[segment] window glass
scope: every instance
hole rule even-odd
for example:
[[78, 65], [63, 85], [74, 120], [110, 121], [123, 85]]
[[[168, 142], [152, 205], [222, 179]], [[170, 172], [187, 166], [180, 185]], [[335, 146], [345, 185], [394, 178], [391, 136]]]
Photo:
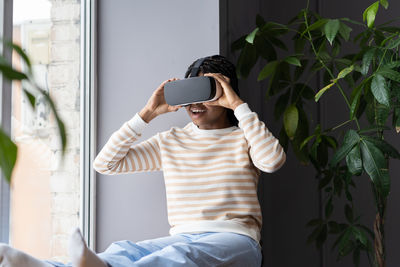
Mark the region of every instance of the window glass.
[[[57, 125], [48, 105], [41, 99], [37, 97], [34, 110], [21, 89], [23, 88], [34, 93], [27, 83], [13, 82], [12, 111], [12, 137], [18, 147], [18, 157], [12, 178], [10, 204], [10, 244], [15, 247], [39, 258], [66, 261], [69, 232], [75, 227], [79, 226], [80, 206], [81, 199], [80, 192], [80, 6], [80, 0], [59, 1], [53, 0], [13, 0], [13, 42], [21, 45], [32, 61], [34, 78], [41, 87], [49, 93], [56, 105], [57, 111], [65, 125], [68, 141], [67, 148], [64, 158], [61, 157], [61, 148]], [[17, 54], [13, 54], [13, 65], [22, 71], [26, 68]]]

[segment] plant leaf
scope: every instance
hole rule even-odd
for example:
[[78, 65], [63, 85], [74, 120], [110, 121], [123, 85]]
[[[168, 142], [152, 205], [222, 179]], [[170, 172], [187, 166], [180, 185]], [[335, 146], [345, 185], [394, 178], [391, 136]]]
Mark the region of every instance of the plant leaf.
[[292, 140], [293, 140], [295, 133], [297, 129], [299, 119], [299, 115], [297, 107], [294, 105], [290, 105], [292, 106], [287, 107], [284, 113], [284, 126], [287, 136]]
[[369, 136], [361, 135], [361, 138], [367, 140], [372, 143], [377, 147], [383, 152], [388, 154], [389, 156], [393, 158], [400, 159], [400, 154], [397, 150], [396, 148], [395, 148], [390, 144], [384, 140], [376, 138]]
[[356, 144], [347, 155], [346, 157], [346, 161], [348, 169], [352, 174], [357, 175], [361, 174], [362, 170], [362, 163], [360, 151], [360, 148], [358, 144]]
[[382, 197], [386, 197], [390, 190], [390, 181], [389, 176], [387, 170], [387, 166], [385, 158], [381, 150], [376, 147], [373, 143], [362, 138], [360, 144], [363, 164], [363, 168], [369, 176], [372, 181], [382, 195]]
[[353, 130], [349, 130], [345, 135], [343, 142], [343, 145], [336, 151], [331, 160], [330, 165], [332, 167], [336, 166], [353, 148], [359, 141], [360, 137], [357, 132]]
[[285, 61], [290, 64], [301, 67], [301, 65], [300, 61], [297, 57], [291, 56], [287, 57], [286, 57], [284, 61]]
[[6, 133], [0, 128], [0, 166], [4, 175], [5, 178], [10, 184], [12, 172], [17, 158], [17, 147], [12, 141]]
[[380, 74], [376, 74], [373, 78], [371, 84], [371, 91], [377, 101], [382, 104], [389, 107], [390, 105], [390, 99], [389, 92], [388, 90], [386, 81], [384, 77]]
[[340, 28], [340, 21], [337, 19], [329, 19], [329, 21], [325, 24], [324, 28], [324, 32], [328, 41], [332, 46], [333, 41], [335, 38]]
[[369, 67], [373, 58], [375, 57], [375, 53], [376, 49], [374, 48], [370, 48], [364, 53], [362, 61], [361, 69], [361, 73], [364, 75], [366, 75], [368, 73]]
[[346, 40], [344, 41], [348, 41], [350, 37], [350, 33], [352, 30], [353, 29], [345, 24], [346, 23], [341, 22], [340, 24], [339, 33], [343, 38], [344, 39]]
[[399, 82], [400, 82], [400, 73], [392, 69], [391, 69], [384, 67], [382, 69], [381, 67], [377, 73], [385, 77], [386, 78]]
[[247, 36], [245, 40], [249, 43], [252, 44], [254, 43], [254, 40], [258, 31], [259, 31], [259, 28], [258, 27], [249, 34]]
[[386, 9], [388, 8], [389, 4], [387, 0], [380, 0], [380, 4]]
[[261, 71], [258, 76], [257, 81], [261, 81], [265, 79], [271, 75], [275, 72], [277, 67], [279, 63], [279, 61], [272, 61], [270, 62], [264, 66], [264, 67]]
[[379, 8], [379, 1], [376, 1], [376, 2], [372, 4], [366, 9], [365, 10], [363, 14], [363, 21], [367, 21], [367, 24], [369, 28], [372, 28], [374, 24], [375, 20], [376, 14]]
[[319, 90], [315, 96], [315, 102], [318, 102], [320, 98], [322, 95], [323, 94], [330, 88], [334, 85], [335, 85], [335, 82], [334, 82], [330, 84], [329, 84], [320, 90]]
[[35, 105], [36, 99], [34, 95], [30, 93], [27, 89], [24, 88], [23, 91], [27, 97], [33, 109], [35, 109]]

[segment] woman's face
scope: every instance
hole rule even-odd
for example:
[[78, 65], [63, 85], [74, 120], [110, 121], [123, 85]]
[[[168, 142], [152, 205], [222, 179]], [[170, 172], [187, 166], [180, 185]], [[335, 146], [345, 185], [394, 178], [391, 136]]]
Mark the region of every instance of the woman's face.
[[[205, 103], [197, 103], [195, 104], [191, 104], [185, 107], [187, 112], [189, 115], [193, 123], [201, 129], [218, 129], [225, 128], [231, 126], [231, 125], [227, 116], [227, 111], [225, 107], [219, 106], [208, 105]], [[204, 76], [201, 71], [198, 76]]]
[[201, 103], [197, 103], [195, 104], [191, 104], [185, 107], [193, 123], [201, 129], [219, 129], [229, 127], [230, 125], [227, 115], [227, 111], [226, 108], [219, 106], [214, 106], [208, 105]]

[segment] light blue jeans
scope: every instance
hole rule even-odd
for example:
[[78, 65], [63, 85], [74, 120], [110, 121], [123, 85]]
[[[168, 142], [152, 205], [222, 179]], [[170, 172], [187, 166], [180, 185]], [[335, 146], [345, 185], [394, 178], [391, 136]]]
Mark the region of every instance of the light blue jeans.
[[210, 233], [188, 234], [181, 234], [138, 242], [134, 243], [130, 241], [121, 241], [113, 243], [102, 253], [96, 254], [105, 261], [112, 267], [144, 266], [159, 267], [171, 267], [182, 266], [186, 267], [197, 266], [203, 267], [212, 266], [261, 267], [261, 250], [259, 244], [254, 240], [248, 236], [232, 233], [220, 233], [208, 232]]

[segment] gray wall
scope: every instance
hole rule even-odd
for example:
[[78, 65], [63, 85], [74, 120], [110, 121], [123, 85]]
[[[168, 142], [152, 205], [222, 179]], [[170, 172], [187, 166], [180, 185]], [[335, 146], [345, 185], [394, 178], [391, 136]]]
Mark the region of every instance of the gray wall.
[[[98, 151], [105, 144], [111, 134], [143, 107], [152, 93], [163, 81], [173, 77], [182, 78], [188, 66], [196, 59], [200, 57], [219, 53], [219, 15], [218, 2], [213, 0], [200, 1], [174, 0], [164, 1], [154, 0], [140, 1], [124, 0], [112, 1], [100, 0], [99, 4], [98, 17], [98, 101], [97, 105], [98, 115]], [[167, 221], [164, 183], [161, 172], [128, 175], [108, 176], [97, 175], [97, 251], [103, 251], [112, 241], [128, 239], [136, 241], [168, 235], [169, 226]], [[183, 126], [190, 120], [183, 109], [175, 113], [165, 114], [153, 120], [142, 136], [143, 140], [160, 131], [168, 130], [172, 126]]]
[[[275, 174], [262, 174], [259, 186], [259, 196], [262, 206], [264, 223], [262, 231], [262, 237], [264, 244], [264, 266], [290, 267], [295, 266], [322, 266], [326, 267], [347, 266], [353, 266], [351, 256], [339, 262], [336, 261], [336, 252], [331, 251], [332, 239], [321, 254], [312, 246], [305, 244], [310, 231], [304, 227], [307, 221], [318, 216], [319, 212], [319, 195], [313, 166], [301, 166], [290, 151], [285, 166]], [[221, 1], [221, 12], [225, 18], [221, 24], [221, 52], [228, 56], [233, 62], [237, 62], [238, 54], [229, 51], [229, 44], [244, 34], [251, 32], [255, 27], [255, 18], [257, 13], [261, 14], [267, 21], [286, 23], [306, 5], [306, 1], [283, 0], [279, 1], [254, 1], [239, 0], [235, 1]], [[387, 263], [388, 267], [400, 266], [400, 256], [397, 252], [400, 235], [400, 229], [395, 225], [400, 225], [400, 216], [398, 212], [400, 201], [400, 191], [398, 175], [400, 167], [397, 161], [391, 161], [391, 169], [392, 189], [388, 206], [386, 226]], [[279, 128], [273, 117], [273, 106], [276, 99], [266, 102], [264, 98], [265, 92], [265, 84], [256, 82], [257, 75], [263, 66], [260, 62], [254, 69], [247, 80], [238, 82], [242, 97], [260, 116], [274, 134], [278, 136]], [[373, 1], [365, 0], [348, 1], [310, 0], [310, 9], [318, 11], [325, 16], [333, 18], [347, 17], [357, 20], [362, 20], [362, 12]], [[356, 205], [365, 224], [372, 225], [375, 213], [368, 177], [362, 177], [357, 182], [357, 189], [354, 195]], [[347, 120], [347, 109], [340, 95], [332, 90], [328, 104], [323, 97], [320, 115], [323, 122], [329, 122], [324, 128]], [[390, 1], [390, 11], [385, 11], [381, 8], [377, 17], [378, 21], [385, 17], [385, 21], [398, 16], [400, 1]], [[400, 147], [399, 137], [393, 134], [387, 138]], [[364, 253], [360, 266], [369, 266]], [[317, 118], [317, 109], [309, 111]], [[338, 209], [342, 209], [343, 205], [338, 203]], [[336, 214], [338, 220], [342, 219], [340, 214]]]

